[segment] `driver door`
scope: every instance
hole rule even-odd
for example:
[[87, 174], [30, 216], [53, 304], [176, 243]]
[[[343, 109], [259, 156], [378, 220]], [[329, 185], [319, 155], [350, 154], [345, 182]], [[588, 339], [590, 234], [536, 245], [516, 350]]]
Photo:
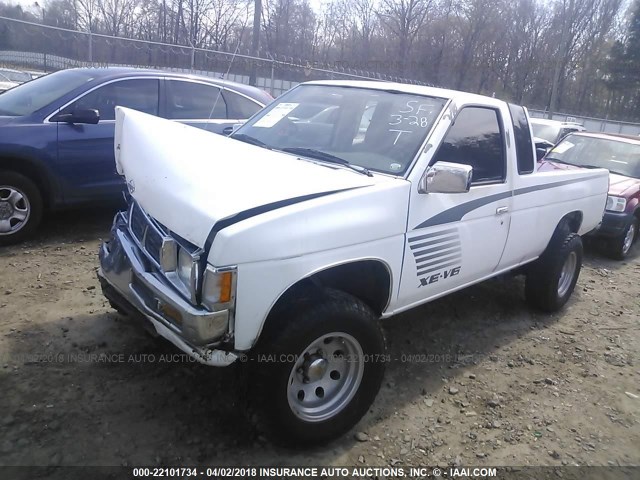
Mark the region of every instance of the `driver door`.
[[88, 92], [62, 109], [60, 113], [70, 113], [75, 110], [94, 109], [99, 110], [100, 118], [98, 124], [78, 124], [57, 122], [58, 168], [62, 170], [59, 176], [65, 181], [64, 189], [67, 200], [81, 200], [107, 198], [116, 198], [125, 184], [116, 171], [114, 154], [115, 106], [123, 106], [154, 115], [158, 115], [159, 95], [159, 80], [154, 78], [141, 78], [117, 80], [100, 86]]
[[411, 194], [403, 270], [399, 294], [399, 304], [403, 306], [420, 303], [444, 293], [491, 275], [497, 268], [506, 244], [509, 229], [512, 192], [508, 180], [507, 148], [502, 120], [502, 112], [498, 109], [476, 106], [468, 106], [461, 109], [446, 133], [443, 140], [430, 161], [430, 165], [442, 161], [469, 165], [473, 167], [472, 185], [468, 193], [419, 193], [414, 185]]

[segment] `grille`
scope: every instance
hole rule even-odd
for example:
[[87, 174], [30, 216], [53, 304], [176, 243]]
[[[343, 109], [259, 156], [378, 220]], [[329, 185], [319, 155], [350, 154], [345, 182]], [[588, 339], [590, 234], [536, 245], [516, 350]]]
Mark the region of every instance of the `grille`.
[[155, 229], [148, 228], [145, 243], [145, 249], [150, 256], [157, 262], [160, 263], [160, 252], [162, 245], [162, 238]]
[[131, 232], [136, 238], [140, 242], [142, 242], [147, 223], [144, 215], [139, 207], [134, 203], [131, 210], [130, 219], [130, 226]]
[[160, 252], [163, 240], [163, 235], [158, 228], [153, 222], [142, 210], [135, 202], [131, 206], [129, 221], [129, 228], [131, 233], [135, 238], [145, 253], [157, 264], [159, 264], [160, 258]]

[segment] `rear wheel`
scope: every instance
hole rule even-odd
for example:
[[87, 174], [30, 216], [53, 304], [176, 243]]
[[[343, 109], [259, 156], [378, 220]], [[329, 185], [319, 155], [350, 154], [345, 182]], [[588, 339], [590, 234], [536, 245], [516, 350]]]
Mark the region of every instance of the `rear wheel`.
[[621, 236], [614, 239], [610, 242], [609, 249], [609, 253], [612, 258], [619, 260], [626, 258], [630, 251], [637, 236], [638, 228], [638, 219], [634, 217]]
[[544, 254], [528, 269], [525, 285], [525, 293], [527, 302], [534, 308], [548, 312], [554, 312], [562, 308], [570, 297], [575, 287], [581, 269], [583, 253], [583, 247], [581, 239], [577, 234], [558, 230]]
[[0, 245], [8, 245], [18, 243], [33, 233], [41, 221], [43, 208], [42, 197], [38, 188], [28, 177], [13, 171], [0, 171]]
[[255, 387], [273, 433], [288, 443], [323, 443], [340, 435], [355, 425], [367, 411], [380, 388], [385, 366], [385, 341], [376, 316], [362, 301], [342, 292], [324, 289], [296, 301], [281, 311], [264, 334], [253, 362]]

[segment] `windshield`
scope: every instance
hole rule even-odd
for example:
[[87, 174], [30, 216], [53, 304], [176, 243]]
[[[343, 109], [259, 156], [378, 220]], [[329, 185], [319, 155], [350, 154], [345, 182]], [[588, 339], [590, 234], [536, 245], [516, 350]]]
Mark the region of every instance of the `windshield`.
[[316, 159], [320, 159], [318, 152], [332, 155], [353, 164], [377, 171], [397, 175], [404, 173], [409, 166], [445, 104], [446, 99], [373, 89], [316, 85], [301, 85], [280, 97], [239, 129], [234, 136], [249, 137], [269, 148], [302, 152], [301, 148], [314, 151]]
[[575, 135], [569, 135], [547, 154], [544, 159], [578, 166], [589, 167], [606, 168], [611, 172], [630, 177], [640, 178], [640, 143], [635, 144], [620, 140], [608, 139]]
[[41, 77], [18, 86], [4, 93], [0, 97], [0, 115], [11, 116], [20, 116], [29, 115], [37, 111], [82, 85], [90, 81], [94, 78], [91, 72], [83, 71], [65, 70]]
[[0, 69], [0, 74], [7, 78], [11, 81], [18, 82], [27, 82], [31, 80], [31, 76], [29, 74], [22, 72], [8, 70]]

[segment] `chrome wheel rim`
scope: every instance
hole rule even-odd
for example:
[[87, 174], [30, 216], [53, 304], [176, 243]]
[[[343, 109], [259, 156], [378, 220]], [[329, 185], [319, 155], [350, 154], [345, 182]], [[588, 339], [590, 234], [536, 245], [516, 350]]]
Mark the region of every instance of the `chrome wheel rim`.
[[293, 413], [299, 418], [308, 422], [320, 422], [333, 417], [345, 408], [353, 398], [361, 383], [364, 370], [363, 350], [359, 342], [351, 335], [340, 332], [332, 332], [316, 339], [310, 344], [297, 359], [289, 375], [287, 392], [288, 402]]
[[14, 234], [24, 227], [28, 222], [31, 212], [31, 207], [27, 196], [20, 190], [12, 186], [0, 185], [0, 236]]
[[623, 254], [627, 254], [629, 251], [632, 245], [635, 235], [636, 229], [635, 224], [632, 223], [628, 228], [625, 236], [623, 241], [622, 252]]
[[558, 295], [561, 297], [565, 295], [569, 289], [575, 274], [576, 267], [577, 263], [577, 257], [576, 253], [572, 251], [566, 259], [561, 271], [560, 278], [558, 284]]

